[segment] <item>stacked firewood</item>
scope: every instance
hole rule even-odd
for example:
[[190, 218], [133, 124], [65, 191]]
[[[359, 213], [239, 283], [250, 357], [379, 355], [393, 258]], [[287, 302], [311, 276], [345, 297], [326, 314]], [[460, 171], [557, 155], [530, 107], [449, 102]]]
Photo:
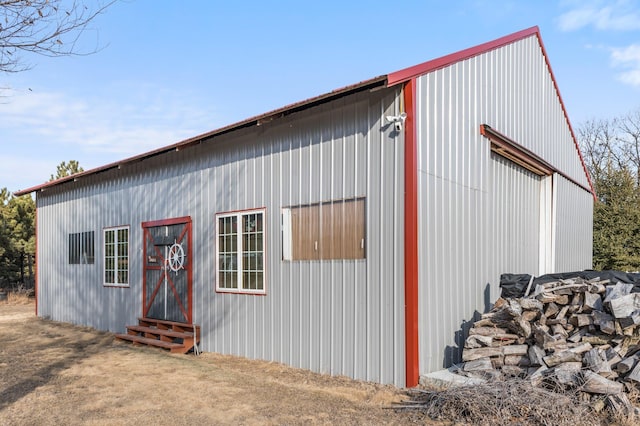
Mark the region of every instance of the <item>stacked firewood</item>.
[[536, 285], [534, 289], [529, 288], [524, 298], [499, 298], [490, 312], [482, 315], [470, 330], [463, 352], [463, 375], [489, 377], [504, 375], [526, 377], [537, 386], [545, 383], [577, 390], [596, 403], [627, 410], [631, 407], [626, 392], [640, 387], [640, 293], [632, 292], [634, 284], [612, 283], [607, 280], [575, 278]]

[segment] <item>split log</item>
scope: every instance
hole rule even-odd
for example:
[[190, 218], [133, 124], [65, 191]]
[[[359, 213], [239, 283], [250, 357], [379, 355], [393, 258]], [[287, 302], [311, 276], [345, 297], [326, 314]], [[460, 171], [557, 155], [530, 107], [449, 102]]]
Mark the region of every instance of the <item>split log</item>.
[[463, 361], [471, 361], [486, 357], [517, 355], [526, 355], [528, 350], [528, 345], [513, 345], [497, 347], [488, 347], [467, 349], [463, 351]]
[[611, 285], [606, 287], [606, 293], [604, 301], [606, 303], [619, 298], [630, 294], [633, 288], [633, 284], [627, 284], [619, 282], [612, 286]]
[[[507, 329], [503, 328], [493, 327], [476, 327], [474, 323], [474, 327], [469, 330], [469, 335], [481, 335], [488, 336], [503, 335], [508, 333]], [[515, 339], [518, 336], [513, 335]]]
[[640, 324], [640, 310], [636, 309], [638, 310], [633, 311], [628, 317], [622, 318], [619, 319], [620, 324], [623, 329], [625, 329]]
[[582, 337], [586, 335], [589, 332], [585, 329], [578, 329], [577, 331], [572, 334], [566, 339], [569, 341], [575, 343], [581, 341]]
[[540, 315], [540, 311], [529, 310], [523, 312], [521, 318], [525, 321], [529, 322], [529, 323], [534, 321]]
[[557, 304], [556, 304], [552, 302], [547, 304], [547, 308], [545, 309], [544, 314], [545, 316], [550, 318], [557, 314], [560, 310], [560, 309]]
[[607, 283], [609, 282], [608, 280], [600, 283], [596, 283], [590, 284], [588, 286], [588, 292], [593, 293], [601, 294], [606, 292], [606, 286], [605, 282]]
[[532, 298], [521, 298], [523, 299], [519, 299], [519, 302], [523, 310], [533, 310], [542, 311], [544, 306], [543, 303], [536, 299]]
[[504, 365], [504, 356], [497, 356], [499, 357], [494, 357], [490, 358], [493, 366], [496, 369], [501, 369]]
[[594, 293], [590, 292], [586, 292], [584, 295], [584, 299], [583, 312], [588, 313], [594, 311], [602, 311], [603, 307], [602, 300], [599, 294]]
[[472, 335], [466, 339], [464, 348], [478, 348], [483, 347], [492, 346], [493, 340], [492, 336]]
[[572, 298], [571, 301], [571, 305], [578, 305], [580, 310], [582, 310], [584, 306], [584, 297], [585, 293], [575, 293]]
[[545, 372], [549, 369], [548, 368], [547, 366], [543, 364], [533, 372], [530, 372], [529, 377], [530, 382], [535, 386], [536, 386], [540, 385], [542, 381], [545, 376]]
[[579, 362], [582, 366], [582, 356], [578, 353], [572, 352], [569, 350], [566, 350], [559, 352], [543, 357], [543, 360], [548, 367], [553, 367], [559, 364], [571, 362]]
[[635, 382], [640, 383], [640, 362], [636, 364], [634, 368], [626, 377], [627, 380], [631, 380]]
[[623, 392], [623, 384], [606, 378], [589, 370], [584, 370], [582, 373], [582, 378], [584, 382], [581, 389], [586, 392], [598, 394], [619, 394]]
[[543, 360], [543, 357], [547, 355], [544, 350], [538, 346], [533, 345], [528, 348], [528, 354], [530, 361], [531, 366], [537, 366], [546, 365]]
[[578, 376], [582, 367], [582, 362], [566, 362], [544, 371], [543, 375], [558, 383], [566, 385], [577, 385], [579, 377]]
[[565, 307], [562, 307], [554, 319], [559, 320], [565, 318], [566, 315], [569, 309], [569, 307], [567, 306], [563, 306]]
[[502, 350], [502, 354], [506, 356], [511, 355], [526, 355], [528, 351], [528, 345], [524, 344], [526, 345], [515, 345], [505, 346], [501, 348]]
[[575, 353], [580, 354], [590, 351], [593, 347], [590, 343], [586, 342], [584, 342], [574, 346], [569, 349], [570, 351]]
[[607, 361], [612, 368], [616, 368], [615, 367], [622, 359], [618, 353], [612, 348], [609, 348], [605, 350], [605, 352]]
[[638, 360], [638, 358], [634, 355], [635, 356], [630, 356], [623, 359], [615, 365], [615, 370], [619, 373], [623, 375], [633, 370]]
[[640, 309], [640, 293], [633, 293], [631, 294], [625, 295], [611, 300], [609, 303], [609, 308], [614, 317], [618, 319], [631, 316], [634, 311]]
[[546, 325], [548, 325], [552, 326], [558, 324], [562, 325], [564, 327], [568, 324], [567, 318], [562, 318], [560, 319], [547, 319], [546, 321]]
[[557, 303], [556, 301], [561, 298], [561, 296], [553, 294], [553, 293], [546, 291], [542, 291], [541, 293], [536, 295], [536, 299], [543, 303], [543, 304], [550, 303], [552, 302]]
[[589, 325], [593, 325], [594, 323], [594, 319], [592, 315], [590, 314], [575, 314], [570, 317], [569, 321], [574, 325], [578, 327], [585, 327]]
[[493, 370], [494, 368], [492, 364], [491, 359], [487, 357], [488, 358], [482, 358], [475, 360], [467, 362], [464, 365], [463, 370], [469, 372], [478, 371]]
[[582, 342], [589, 343], [593, 345], [602, 345], [607, 344], [611, 341], [611, 337], [610, 335], [600, 334], [590, 334], [583, 336], [581, 340]]
[[613, 316], [599, 310], [594, 310], [592, 313], [594, 324], [598, 326], [603, 333], [610, 334], [615, 334], [615, 329], [614, 320]]
[[592, 348], [592, 349], [585, 353], [583, 357], [583, 365], [588, 368], [592, 371], [601, 375], [604, 377], [610, 378], [612, 371], [610, 366], [606, 359], [606, 355], [596, 348]]
[[551, 326], [551, 331], [552, 329], [553, 336], [559, 336], [565, 339], [568, 338], [568, 333], [566, 329], [560, 324], [555, 324]]
[[502, 348], [487, 347], [483, 348], [475, 348], [463, 350], [463, 358], [462, 356], [463, 361], [472, 361], [477, 360], [481, 358], [497, 356], [503, 355]]
[[531, 364], [529, 357], [526, 355], [508, 355], [504, 357], [504, 365], [506, 366], [510, 366], [529, 367]]

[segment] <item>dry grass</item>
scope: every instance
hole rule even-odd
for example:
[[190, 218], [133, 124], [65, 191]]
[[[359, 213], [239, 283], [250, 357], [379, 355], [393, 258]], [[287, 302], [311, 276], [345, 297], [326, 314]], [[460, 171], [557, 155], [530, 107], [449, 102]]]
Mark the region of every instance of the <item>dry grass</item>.
[[33, 303], [33, 298], [29, 296], [28, 292], [11, 292], [7, 294], [7, 299], [6, 303], [14, 305], [28, 305]]
[[486, 425], [542, 425], [557, 426], [568, 425], [572, 426], [579, 425], [590, 426], [615, 424], [623, 426], [637, 425], [637, 420], [622, 413], [613, 413], [607, 410], [596, 412], [592, 409], [593, 401], [585, 400], [584, 394], [574, 389], [563, 389], [556, 387], [554, 391], [534, 386], [527, 380], [519, 378], [506, 378], [477, 385], [428, 390], [420, 389], [408, 391], [409, 400], [397, 405], [398, 409], [413, 411], [413, 420], [428, 419], [461, 424]]
[[0, 303], [0, 425], [180, 425], [199, 424], [203, 425], [338, 424], [391, 424], [404, 425], [410, 422], [408, 414], [385, 409], [403, 397], [397, 388], [318, 374], [272, 362], [256, 361], [210, 353], [199, 356], [174, 354], [115, 341], [113, 335], [83, 327], [34, 318], [34, 305]]

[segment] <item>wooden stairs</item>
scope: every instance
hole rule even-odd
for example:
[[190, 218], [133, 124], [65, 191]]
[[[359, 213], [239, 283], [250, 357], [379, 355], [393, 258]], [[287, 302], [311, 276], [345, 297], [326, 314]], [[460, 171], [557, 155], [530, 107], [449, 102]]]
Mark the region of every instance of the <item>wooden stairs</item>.
[[144, 345], [153, 346], [166, 349], [173, 353], [186, 353], [194, 347], [194, 328], [197, 341], [195, 343], [200, 343], [200, 326], [196, 325], [156, 319], [150, 318], [139, 318], [139, 325], [127, 325], [127, 334], [117, 334], [114, 336], [118, 339], [131, 342], [135, 345]]

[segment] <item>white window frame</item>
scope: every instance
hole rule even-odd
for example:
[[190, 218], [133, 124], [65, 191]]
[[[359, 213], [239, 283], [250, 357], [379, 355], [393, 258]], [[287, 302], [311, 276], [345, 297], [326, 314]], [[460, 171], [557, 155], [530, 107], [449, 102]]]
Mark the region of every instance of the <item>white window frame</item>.
[[[231, 212], [221, 213], [216, 214], [215, 219], [216, 238], [215, 265], [215, 272], [216, 292], [227, 293], [265, 295], [267, 289], [266, 280], [267, 272], [266, 268], [267, 264], [266, 241], [267, 237], [266, 226], [266, 208], [255, 209]], [[262, 289], [254, 289], [244, 288], [243, 283], [243, 263], [242, 261], [245, 251], [242, 250], [243, 232], [241, 224], [243, 216], [251, 215], [252, 214], [262, 214]], [[238, 228], [236, 239], [237, 249], [235, 263], [237, 271], [237, 288], [232, 288], [220, 287], [219, 267], [220, 263], [220, 243], [218, 237], [220, 233], [220, 218], [235, 217]]]
[[[117, 227], [103, 228], [103, 239], [102, 243], [103, 253], [103, 285], [106, 287], [129, 287], [130, 275], [130, 248], [131, 234], [129, 226], [119, 226]], [[119, 261], [121, 257], [118, 253], [118, 244], [121, 243], [118, 239], [118, 231], [127, 229], [127, 250], [126, 257], [127, 261], [126, 274], [127, 278], [126, 282], [118, 282], [119, 272], [126, 270], [117, 267], [120, 263]], [[114, 233], [114, 282], [107, 282], [107, 233], [112, 232]]]

